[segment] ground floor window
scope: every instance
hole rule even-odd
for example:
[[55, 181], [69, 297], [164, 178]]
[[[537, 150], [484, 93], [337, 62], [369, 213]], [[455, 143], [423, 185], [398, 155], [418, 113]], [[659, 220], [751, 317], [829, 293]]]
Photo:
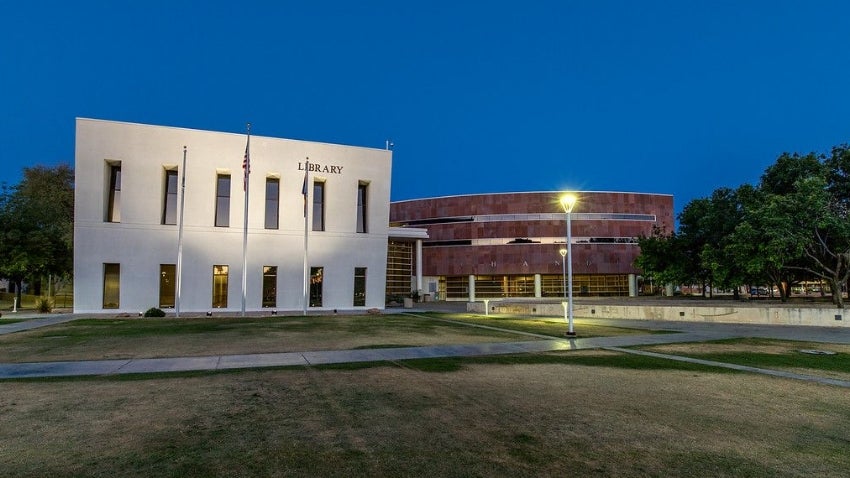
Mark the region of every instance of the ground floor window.
[[228, 265], [213, 265], [212, 308], [226, 308], [227, 306], [228, 279], [229, 267]]
[[[477, 275], [474, 282], [476, 298], [535, 297], [534, 275]], [[573, 296], [628, 296], [629, 292], [628, 274], [599, 274], [595, 275], [581, 274], [574, 274], [573, 279]], [[469, 297], [469, 276], [448, 276], [440, 279], [440, 287], [443, 294], [447, 299], [465, 299]], [[541, 275], [541, 297], [563, 297], [566, 289], [564, 278], [562, 274], [554, 275]]]
[[404, 297], [408, 297], [411, 292], [411, 278], [414, 274], [414, 243], [410, 242], [389, 241], [388, 248], [386, 280], [386, 299], [388, 302], [393, 301], [401, 302]]
[[103, 303], [102, 305], [104, 309], [115, 309], [119, 308], [120, 302], [120, 264], [110, 263], [104, 263], [103, 288]]
[[311, 267], [310, 286], [310, 298], [309, 307], [321, 307], [322, 305], [323, 267]]
[[160, 264], [159, 308], [172, 308], [175, 306], [176, 288], [176, 266], [173, 264]]
[[276, 307], [277, 283], [277, 266], [264, 266], [263, 269], [262, 298], [262, 307]]
[[366, 274], [367, 268], [363, 267], [356, 267], [354, 275], [354, 287], [353, 306], [365, 306], [366, 302]]

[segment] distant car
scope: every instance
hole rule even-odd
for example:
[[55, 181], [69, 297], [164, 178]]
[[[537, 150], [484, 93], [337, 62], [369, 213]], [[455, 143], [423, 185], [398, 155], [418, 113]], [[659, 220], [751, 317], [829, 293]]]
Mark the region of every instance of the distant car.
[[751, 287], [750, 291], [750, 295], [769, 295], [769, 290], [765, 287]]

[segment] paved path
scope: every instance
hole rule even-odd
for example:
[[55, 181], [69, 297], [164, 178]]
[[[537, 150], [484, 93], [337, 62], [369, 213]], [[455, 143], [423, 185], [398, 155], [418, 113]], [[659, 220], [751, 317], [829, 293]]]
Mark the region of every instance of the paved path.
[[[183, 357], [77, 361], [14, 363], [0, 363], [0, 379], [79, 376], [201, 371], [314, 365], [452, 357], [461, 357], [544, 352], [601, 348], [624, 353], [632, 353], [759, 373], [850, 388], [850, 381], [757, 368], [623, 348], [633, 346], [706, 341], [739, 337], [760, 337], [835, 343], [850, 343], [850, 330], [812, 327], [761, 326], [724, 324], [701, 324], [672, 322], [598, 319], [593, 322], [610, 325], [676, 331], [680, 333], [560, 339], [525, 333], [517, 334], [539, 339], [526, 341], [392, 348], [344, 350]], [[74, 320], [71, 314], [56, 316], [0, 326], [0, 334], [46, 326]]]
[[58, 314], [40, 318], [31, 318], [35, 315], [26, 313], [14, 314], [6, 314], [5, 319], [25, 319], [20, 322], [0, 325], [0, 335], [23, 331], [62, 323], [71, 321], [77, 318], [72, 314]]

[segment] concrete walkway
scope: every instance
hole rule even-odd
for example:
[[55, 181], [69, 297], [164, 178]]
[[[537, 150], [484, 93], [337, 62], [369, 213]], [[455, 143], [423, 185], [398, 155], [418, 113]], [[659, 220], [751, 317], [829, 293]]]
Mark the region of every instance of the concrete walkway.
[[66, 314], [58, 314], [46, 316], [42, 314], [21, 313], [11, 315], [9, 314], [5, 315], [4, 319], [19, 319], [23, 321], [0, 325], [0, 335], [29, 330], [58, 324], [75, 320], [77, 317], [70, 313]]
[[[762, 326], [726, 324], [704, 324], [606, 319], [593, 322], [614, 326], [676, 331], [680, 333], [560, 339], [524, 333], [518, 335], [531, 335], [540, 340], [414, 347], [344, 350], [158, 358], [50, 362], [0, 363], [0, 379], [57, 377], [203, 371], [332, 364], [454, 357], [462, 357], [593, 349], [606, 349], [622, 353], [631, 353], [739, 370], [850, 388], [850, 381], [764, 369], [623, 348], [633, 346], [693, 342], [745, 337], [758, 337], [836, 343], [850, 343], [850, 330], [808, 327]], [[46, 326], [69, 321], [75, 319], [70, 313], [51, 317], [0, 326], [0, 334]]]

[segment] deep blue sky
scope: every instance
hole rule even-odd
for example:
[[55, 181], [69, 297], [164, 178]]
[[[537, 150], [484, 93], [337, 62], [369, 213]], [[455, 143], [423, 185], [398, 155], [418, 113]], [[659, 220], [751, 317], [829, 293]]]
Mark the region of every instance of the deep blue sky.
[[25, 165], [73, 162], [75, 116], [242, 133], [249, 120], [254, 134], [382, 148], [389, 137], [395, 143], [392, 200], [455, 194], [572, 189], [632, 191], [674, 194], [677, 212], [692, 198], [708, 196], [715, 188], [755, 182], [781, 151], [826, 152], [831, 146], [850, 141], [850, 1], [651, 1], [326, 1], [188, 1], [184, 0], [9, 2], [0, 8], [0, 153], [3, 165], [0, 180], [16, 184]]

